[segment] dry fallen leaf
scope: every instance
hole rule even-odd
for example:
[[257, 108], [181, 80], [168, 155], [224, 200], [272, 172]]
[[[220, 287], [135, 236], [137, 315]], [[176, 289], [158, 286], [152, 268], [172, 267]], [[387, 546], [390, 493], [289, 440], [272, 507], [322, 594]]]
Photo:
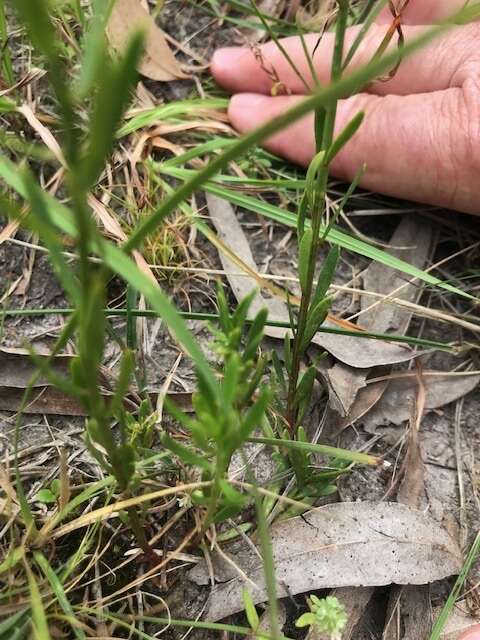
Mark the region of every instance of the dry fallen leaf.
[[[0, 411], [8, 411], [17, 412], [22, 407], [24, 392], [37, 369], [27, 350], [19, 348], [0, 348]], [[41, 376], [34, 382], [31, 396], [27, 404], [21, 411], [26, 414], [38, 414], [80, 416], [86, 416], [85, 408], [75, 399], [54, 388], [48, 380]], [[74, 356], [66, 355], [57, 355], [50, 364], [56, 375], [68, 378], [70, 365]], [[184, 411], [192, 411], [192, 394], [188, 392], [168, 392], [168, 398]], [[108, 391], [113, 381], [110, 373], [103, 369], [101, 382], [104, 387], [102, 394], [106, 399], [110, 395]], [[152, 391], [150, 395], [153, 406], [156, 406], [158, 396], [161, 391]], [[49, 353], [39, 353], [39, 357], [46, 358]]]
[[[352, 414], [358, 414], [359, 410], [356, 404], [364, 405], [364, 394], [370, 402], [372, 397], [365, 388], [368, 371], [357, 371], [362, 366], [357, 363], [350, 367], [345, 365], [344, 361], [342, 360], [326, 373], [329, 389], [334, 400], [340, 398], [341, 402], [334, 402], [332, 406], [342, 417]], [[433, 233], [431, 226], [414, 216], [404, 216], [391, 238], [389, 253], [420, 269], [424, 268], [429, 256]], [[405, 336], [413, 313], [407, 309], [387, 303], [380, 304], [381, 300], [366, 293], [361, 296], [361, 311], [358, 319], [359, 325], [367, 331], [375, 333], [393, 333]], [[364, 287], [366, 291], [387, 297], [394, 294], [397, 299], [415, 303], [421, 294], [422, 288], [413, 284], [408, 284], [404, 274], [383, 264], [373, 261], [363, 275]], [[373, 349], [378, 348], [378, 341], [373, 343]]]
[[[425, 513], [397, 503], [381, 503], [362, 502], [331, 504], [311, 511], [301, 516], [274, 524], [270, 532], [277, 579], [277, 592], [280, 598], [319, 589], [352, 586], [378, 586], [390, 584], [425, 584], [458, 573], [462, 564], [462, 555], [457, 544], [444, 529]], [[214, 568], [221, 567], [222, 578], [227, 581], [217, 585], [212, 592], [205, 614], [205, 619], [218, 620], [243, 609], [242, 591], [245, 583], [232, 566], [236, 565], [249, 579], [248, 588], [256, 604], [267, 599], [262, 560], [246, 543], [231, 559], [231, 564], [214, 555]], [[206, 563], [202, 562], [189, 573], [189, 578], [200, 584], [208, 584], [209, 574]]]
[[183, 79], [188, 77], [182, 70], [180, 64], [176, 59], [168, 45], [164, 33], [156, 24], [152, 17], [147, 13], [138, 0], [117, 0], [114, 5], [107, 28], [107, 35], [112, 46], [117, 52], [122, 52], [133, 32], [140, 30], [145, 31], [144, 54], [139, 66], [139, 72], [150, 79], [158, 81], [170, 81], [178, 79]]
[[[373, 366], [406, 362], [420, 354], [406, 346], [375, 340], [335, 334], [317, 333], [312, 342], [326, 350], [340, 361], [357, 368], [369, 368]], [[222, 242], [232, 250], [251, 271], [259, 272], [244, 232], [230, 203], [214, 195], [206, 193], [206, 196], [210, 217]], [[220, 258], [235, 297], [240, 300], [257, 288], [257, 283], [251, 278], [235, 275], [227, 275], [238, 271], [238, 266], [220, 252]], [[289, 321], [288, 309], [285, 303], [277, 298], [265, 298], [259, 292], [251, 305], [250, 312], [252, 316], [265, 306], [269, 311], [269, 319], [285, 322]], [[282, 340], [288, 329], [276, 327], [266, 327], [265, 335]], [[323, 326], [327, 328], [339, 328], [327, 321]]]
[[[27, 350], [20, 348], [10, 348], [0, 347], [0, 387], [7, 387], [21, 389], [25, 389], [28, 385], [31, 378], [37, 370]], [[52, 362], [52, 367], [55, 373], [60, 376], [65, 376], [68, 372], [72, 356], [66, 355], [57, 355]], [[32, 386], [39, 387], [49, 386], [48, 380], [41, 376]], [[47, 358], [48, 354], [44, 352], [40, 352], [36, 354], [40, 358]]]
[[[391, 424], [400, 425], [409, 419], [412, 405], [415, 399], [417, 387], [417, 382], [414, 374], [405, 374], [408, 376], [392, 379], [389, 383], [387, 389], [377, 403], [363, 418], [362, 422], [366, 430], [370, 433], [375, 433], [377, 427]], [[460, 374], [453, 375], [446, 372], [423, 371], [426, 395], [425, 404], [425, 410], [433, 410], [444, 406], [461, 398], [476, 388], [480, 381], [480, 375]], [[367, 386], [383, 385], [385, 381], [379, 381]]]

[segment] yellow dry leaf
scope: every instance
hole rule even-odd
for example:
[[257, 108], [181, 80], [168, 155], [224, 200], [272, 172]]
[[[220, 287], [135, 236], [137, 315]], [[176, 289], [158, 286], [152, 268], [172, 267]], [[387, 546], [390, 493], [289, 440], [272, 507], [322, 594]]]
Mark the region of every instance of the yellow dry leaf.
[[142, 6], [139, 0], [116, 0], [107, 28], [107, 35], [111, 45], [117, 51], [123, 51], [132, 33], [138, 30], [143, 30], [145, 34], [144, 55], [139, 66], [139, 72], [148, 78], [158, 81], [169, 81], [188, 77], [183, 71], [168, 45], [163, 31], [158, 27], [153, 19]]

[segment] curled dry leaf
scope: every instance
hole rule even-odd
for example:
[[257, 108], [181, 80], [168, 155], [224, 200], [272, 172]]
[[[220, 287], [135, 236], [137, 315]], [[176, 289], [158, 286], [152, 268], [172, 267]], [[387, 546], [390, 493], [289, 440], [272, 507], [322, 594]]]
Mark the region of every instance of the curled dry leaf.
[[[366, 430], [370, 433], [375, 433], [377, 427], [391, 424], [400, 425], [409, 419], [418, 388], [417, 380], [414, 374], [407, 375], [408, 377], [393, 379], [388, 383], [387, 389], [377, 403], [364, 417], [362, 421]], [[480, 381], [480, 375], [466, 373], [462, 375], [457, 374], [453, 375], [446, 372], [424, 371], [423, 376], [426, 394], [425, 401], [425, 410], [433, 410], [444, 406], [461, 398], [476, 388]], [[373, 383], [366, 388], [373, 387], [372, 393], [376, 386], [385, 384], [385, 380]]]
[[[404, 274], [381, 263], [372, 262], [366, 270], [363, 277], [365, 291], [385, 296], [386, 302], [365, 293], [361, 298], [361, 312], [358, 322], [366, 331], [380, 333], [394, 333], [398, 335], [405, 335], [411, 320], [412, 314], [411, 310], [388, 303], [388, 297], [393, 295], [398, 299], [410, 302], [417, 302], [423, 288], [407, 282]], [[372, 395], [366, 388], [366, 382], [369, 372], [363, 369], [359, 372], [360, 364], [353, 364], [354, 368], [349, 367], [342, 360], [325, 373], [328, 383], [333, 408], [341, 417], [358, 415], [365, 403], [372, 401]], [[424, 268], [429, 256], [433, 236], [431, 226], [413, 216], [405, 216], [396, 229], [391, 239], [389, 253], [420, 269]], [[374, 341], [372, 347], [378, 349], [378, 341]]]
[[[277, 578], [277, 592], [280, 598], [319, 589], [352, 586], [378, 586], [390, 584], [424, 584], [458, 573], [462, 564], [462, 555], [457, 544], [444, 529], [425, 513], [397, 503], [377, 503], [364, 502], [331, 504], [308, 512], [302, 516], [274, 524], [270, 531]], [[264, 602], [267, 598], [262, 561], [256, 551], [246, 545], [232, 557], [233, 564], [228, 564], [220, 558], [214, 557], [215, 574], [219, 565], [224, 582], [216, 586], [207, 605], [205, 619], [218, 620], [243, 609], [242, 592], [245, 583], [232, 566], [237, 566], [250, 580], [247, 586], [255, 603]], [[208, 584], [209, 574], [206, 563], [202, 562], [189, 573], [189, 577], [199, 584]]]
[[139, 66], [139, 72], [150, 79], [158, 81], [170, 81], [178, 79], [184, 79], [188, 77], [183, 71], [168, 45], [164, 32], [158, 27], [153, 19], [141, 5], [139, 0], [117, 0], [114, 5], [107, 28], [107, 35], [112, 46], [118, 52], [123, 51], [132, 33], [140, 29], [145, 33], [144, 54]]
[[[311, 342], [331, 353], [337, 360], [357, 368], [369, 368], [373, 366], [406, 362], [419, 355], [407, 346], [375, 340], [335, 334], [317, 333]], [[206, 197], [210, 216], [220, 238], [252, 272], [259, 273], [247, 239], [231, 204], [215, 195], [207, 193]], [[235, 297], [240, 300], [257, 288], [257, 284], [253, 278], [230, 274], [238, 272], [238, 265], [220, 251], [220, 258]], [[288, 306], [279, 298], [265, 298], [259, 292], [250, 309], [252, 317], [262, 308], [267, 308], [269, 312], [269, 319], [285, 322], [289, 322]], [[288, 330], [280, 327], [266, 327], [265, 334], [270, 337], [282, 339]], [[324, 327], [337, 328], [332, 322], [326, 321]]]
[[[22, 407], [25, 391], [37, 369], [26, 349], [14, 348], [0, 348], [0, 411], [7, 411], [18, 412]], [[85, 409], [77, 400], [53, 387], [50, 381], [41, 376], [33, 383], [33, 390], [27, 404], [21, 411], [26, 414], [38, 414], [80, 416], [86, 415]], [[56, 375], [62, 377], [68, 377], [70, 366], [74, 356], [67, 355], [55, 355], [50, 365]], [[191, 393], [187, 392], [169, 392], [168, 396], [178, 407], [187, 412], [192, 410]], [[110, 396], [113, 381], [110, 373], [103, 369], [101, 378], [102, 394], [106, 399]], [[150, 396], [153, 406], [156, 406], [157, 401], [160, 391], [151, 391]], [[37, 356], [46, 359], [50, 354], [41, 351]]]

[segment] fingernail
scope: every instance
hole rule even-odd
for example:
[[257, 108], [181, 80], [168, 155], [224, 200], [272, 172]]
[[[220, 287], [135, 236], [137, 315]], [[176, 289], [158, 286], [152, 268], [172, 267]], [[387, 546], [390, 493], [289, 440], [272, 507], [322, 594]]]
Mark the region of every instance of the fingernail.
[[480, 640], [480, 624], [472, 627], [465, 632], [460, 636], [459, 640]]

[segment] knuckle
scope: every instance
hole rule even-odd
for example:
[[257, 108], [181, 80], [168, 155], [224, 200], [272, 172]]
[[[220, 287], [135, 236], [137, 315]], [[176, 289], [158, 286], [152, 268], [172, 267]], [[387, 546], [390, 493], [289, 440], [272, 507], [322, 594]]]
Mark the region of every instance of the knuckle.
[[[439, 104], [439, 117], [434, 119], [437, 139], [446, 141], [445, 147], [438, 148], [437, 166], [446, 171], [440, 171], [439, 180], [446, 180], [448, 184], [449, 198], [453, 205], [462, 201], [466, 193], [472, 191], [477, 183], [480, 170], [480, 84], [478, 80], [469, 79], [463, 83], [462, 89], [453, 89], [445, 92], [443, 98]], [[443, 128], [443, 134], [438, 128]]]
[[461, 94], [458, 117], [460, 138], [461, 136], [460, 150], [463, 146], [464, 159], [469, 167], [476, 173], [474, 177], [478, 177], [478, 172], [480, 169], [480, 78], [471, 77], [465, 81], [462, 87]]
[[445, 52], [449, 57], [453, 57], [457, 62], [455, 70], [451, 77], [450, 86], [455, 87], [462, 87], [467, 80], [471, 78], [479, 77], [480, 73], [480, 52], [478, 48], [478, 43], [480, 40], [480, 23], [472, 23], [454, 30], [451, 35], [451, 46], [445, 46]]

